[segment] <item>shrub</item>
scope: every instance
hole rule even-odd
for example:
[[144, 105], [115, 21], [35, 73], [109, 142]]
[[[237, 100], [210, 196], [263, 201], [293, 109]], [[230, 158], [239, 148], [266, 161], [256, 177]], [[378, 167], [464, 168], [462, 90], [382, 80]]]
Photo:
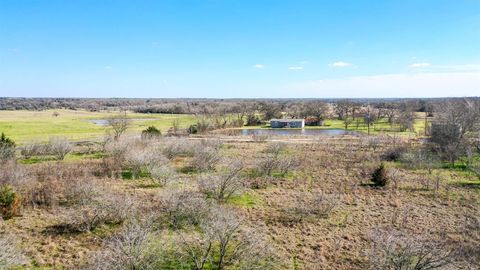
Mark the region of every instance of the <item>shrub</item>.
[[156, 166], [152, 166], [148, 169], [150, 174], [150, 177], [154, 183], [160, 186], [164, 186], [168, 184], [173, 178], [176, 174], [175, 170], [167, 164], [163, 164]]
[[217, 164], [221, 160], [221, 156], [218, 148], [207, 145], [202, 145], [196, 148], [194, 152], [193, 157], [189, 164], [192, 169], [199, 171], [209, 171], [214, 170]]
[[161, 132], [157, 128], [153, 126], [149, 126], [149, 127], [142, 131], [141, 135], [142, 139], [150, 139], [157, 138], [161, 136]]
[[1, 185], [0, 188], [0, 213], [3, 219], [9, 219], [18, 214], [20, 207], [20, 200], [18, 196], [15, 192], [10, 186], [6, 185]]
[[70, 209], [65, 218], [66, 219], [64, 223], [59, 226], [64, 228], [64, 230], [69, 231], [85, 232], [94, 230], [96, 228], [102, 225], [109, 224], [120, 224], [128, 218], [134, 209], [133, 201], [130, 198], [113, 194], [105, 194], [99, 197], [87, 204], [83, 205], [78, 209], [74, 208]]
[[131, 170], [134, 177], [138, 177], [143, 172], [150, 173], [154, 168], [168, 164], [168, 160], [161, 154], [155, 151], [155, 149], [149, 148], [137, 149], [133, 148], [128, 150], [125, 154], [123, 166], [127, 169]]
[[324, 218], [328, 217], [331, 212], [338, 206], [339, 200], [337, 196], [333, 195], [329, 195], [319, 192], [320, 193], [300, 194], [296, 194], [293, 202], [291, 202], [286, 206], [282, 207], [282, 212], [281, 221], [289, 223], [294, 222], [299, 222], [313, 218], [319, 217], [320, 218]]
[[452, 263], [454, 255], [451, 249], [447, 246], [445, 242], [439, 241], [434, 241], [427, 239], [420, 235], [408, 235], [400, 231], [394, 230], [380, 230], [372, 232], [370, 238], [372, 243], [371, 248], [367, 254], [371, 263], [372, 269], [387, 269], [410, 270], [420, 270], [441, 268]]
[[269, 135], [265, 134], [253, 134], [252, 137], [253, 141], [259, 143], [261, 143], [266, 142], [269, 137]]
[[151, 251], [150, 250], [152, 230], [149, 226], [140, 225], [137, 221], [131, 221], [124, 225], [120, 232], [116, 233], [105, 241], [105, 249], [94, 256], [89, 269], [111, 270], [109, 269], [153, 269], [149, 266], [154, 262], [154, 257], [150, 255]]
[[219, 202], [226, 202], [231, 196], [237, 192], [243, 187], [244, 181], [239, 175], [244, 168], [243, 163], [239, 162], [233, 162], [228, 166], [227, 173], [221, 175], [207, 176], [203, 176], [199, 178], [198, 183], [200, 191], [204, 193], [213, 198]]
[[47, 152], [46, 145], [41, 144], [36, 142], [32, 142], [34, 143], [30, 143], [22, 147], [20, 151], [21, 155], [26, 159], [30, 158], [34, 156], [38, 156], [45, 155]]
[[49, 141], [48, 146], [48, 150], [51, 154], [56, 156], [58, 160], [63, 160], [68, 153], [72, 151], [72, 146], [66, 137], [51, 137]]
[[389, 148], [382, 154], [382, 158], [387, 161], [399, 161], [407, 151], [407, 148], [403, 146], [398, 146]]
[[266, 149], [267, 154], [257, 162], [256, 170], [260, 176], [264, 175], [271, 176], [274, 172], [278, 172], [283, 176], [300, 165], [300, 160], [296, 157], [280, 155], [284, 150], [284, 146], [280, 144], [276, 144]]
[[190, 134], [196, 134], [198, 133], [198, 129], [196, 124], [193, 124], [189, 126], [187, 130], [187, 133]]
[[15, 157], [15, 142], [9, 138], [4, 135], [3, 131], [0, 137], [0, 163], [3, 163]]
[[166, 222], [169, 227], [176, 229], [180, 229], [189, 226], [197, 226], [206, 220], [210, 212], [210, 206], [204, 198], [197, 193], [190, 191], [178, 191], [171, 193], [162, 201], [165, 206], [166, 218], [167, 218]]
[[271, 154], [275, 156], [279, 156], [281, 153], [285, 152], [287, 147], [285, 143], [279, 142], [273, 142], [275, 143], [271, 143], [267, 144], [267, 146], [264, 152], [268, 154]]
[[204, 223], [199, 226], [199, 230], [189, 233], [179, 232], [178, 245], [177, 243], [179, 255], [177, 260], [188, 261], [193, 269], [278, 269], [276, 257], [272, 245], [261, 236], [241, 226], [243, 221], [235, 215], [230, 209], [219, 207], [211, 211], [212, 214]]
[[376, 168], [372, 174], [371, 179], [376, 186], [380, 186], [381, 187], [386, 186], [386, 185], [388, 181], [387, 172], [384, 163], [380, 163], [382, 164], [377, 168]]
[[465, 218], [464, 224], [461, 225], [459, 231], [462, 236], [462, 238], [459, 244], [459, 249], [458, 253], [459, 257], [467, 262], [472, 265], [472, 270], [476, 266], [480, 265], [480, 245], [478, 244], [480, 241], [480, 217], [475, 216], [471, 215], [467, 215]]
[[178, 138], [174, 138], [176, 139], [170, 139], [165, 142], [165, 145], [163, 149], [163, 153], [167, 158], [172, 159], [176, 157], [184, 156], [193, 156], [196, 147], [198, 147], [198, 143], [194, 142], [184, 139]]

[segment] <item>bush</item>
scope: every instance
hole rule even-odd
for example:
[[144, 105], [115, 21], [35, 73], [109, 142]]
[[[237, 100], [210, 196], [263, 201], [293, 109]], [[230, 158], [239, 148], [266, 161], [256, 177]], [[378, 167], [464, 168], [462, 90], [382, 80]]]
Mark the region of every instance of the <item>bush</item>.
[[10, 186], [6, 185], [1, 185], [0, 188], [0, 213], [3, 219], [9, 219], [18, 214], [20, 207], [20, 200], [18, 196]]
[[285, 144], [270, 144], [266, 150], [267, 154], [257, 162], [256, 170], [260, 176], [264, 175], [268, 176], [272, 176], [273, 173], [276, 172], [283, 176], [300, 165], [300, 161], [297, 157], [285, 156], [280, 154], [285, 151]]
[[51, 137], [48, 144], [48, 149], [51, 154], [56, 156], [58, 160], [63, 160], [68, 153], [72, 151], [72, 146], [66, 137]]
[[382, 187], [387, 185], [388, 181], [387, 173], [384, 163], [380, 163], [382, 164], [372, 173], [371, 179], [376, 186], [379, 186]]
[[154, 262], [154, 257], [150, 255], [150, 242], [152, 234], [150, 227], [142, 225], [135, 221], [133, 221], [124, 225], [120, 232], [116, 233], [105, 241], [105, 249], [94, 256], [89, 269], [103, 270], [118, 269], [152, 269], [150, 264]]
[[383, 153], [382, 158], [387, 161], [398, 161], [402, 159], [404, 154], [407, 152], [407, 148], [403, 146], [397, 146], [395, 147], [389, 148]]
[[203, 172], [204, 171], [209, 171], [214, 170], [217, 164], [221, 160], [221, 156], [218, 148], [207, 145], [201, 145], [196, 148], [194, 152], [193, 157], [189, 164], [189, 167], [197, 171]]
[[123, 155], [122, 167], [125, 169], [131, 170], [133, 177], [139, 177], [142, 173], [147, 174], [151, 174], [152, 170], [155, 168], [167, 165], [169, 161], [160, 153], [152, 146], [149, 147], [142, 146], [138, 147], [130, 147]]
[[165, 206], [166, 218], [167, 218], [166, 222], [169, 227], [176, 229], [181, 229], [190, 226], [197, 226], [206, 220], [210, 212], [210, 205], [200, 194], [190, 191], [178, 191], [169, 194], [162, 202]]
[[243, 179], [239, 175], [244, 167], [242, 163], [238, 162], [233, 162], [228, 166], [227, 173], [221, 175], [207, 176], [203, 176], [199, 178], [198, 183], [200, 191], [213, 198], [219, 202], [226, 202], [234, 194], [239, 191], [243, 187], [244, 183]]
[[196, 134], [198, 133], [198, 129], [196, 124], [193, 124], [189, 126], [187, 130], [187, 133], [190, 134]]
[[313, 218], [324, 218], [328, 217], [333, 210], [338, 206], [339, 200], [337, 196], [333, 195], [329, 195], [319, 192], [320, 193], [302, 194], [296, 194], [294, 201], [290, 203], [286, 206], [282, 207], [281, 211], [282, 211], [281, 221], [286, 223], [299, 222]]
[[170, 139], [165, 142], [165, 145], [163, 149], [163, 153], [167, 158], [172, 159], [176, 157], [194, 156], [193, 155], [196, 147], [198, 147], [198, 143], [194, 142], [184, 139], [178, 138], [174, 138], [176, 139]]
[[45, 155], [48, 151], [47, 146], [36, 142], [32, 142], [34, 143], [29, 143], [29, 144], [21, 148], [20, 152], [22, 156], [26, 159], [28, 159], [34, 156], [38, 156]]
[[15, 142], [9, 138], [4, 135], [3, 131], [0, 137], [0, 163], [3, 163], [15, 157]]
[[142, 131], [141, 135], [142, 139], [149, 139], [158, 138], [161, 136], [161, 132], [157, 128], [153, 126], [149, 126], [149, 127]]
[[148, 169], [150, 174], [150, 177], [154, 183], [160, 186], [164, 186], [168, 184], [173, 178], [176, 174], [175, 170], [167, 164], [163, 164], [156, 166], [152, 166]]
[[100, 195], [90, 202], [81, 206], [79, 209], [75, 208], [69, 209], [64, 223], [58, 226], [60, 227], [68, 232], [84, 232], [91, 231], [102, 225], [109, 224], [115, 225], [116, 224], [120, 224], [128, 218], [134, 209], [133, 201], [130, 198], [113, 194], [103, 194], [103, 196]]
[[408, 235], [400, 231], [394, 230], [381, 230], [373, 232], [370, 237], [372, 244], [371, 248], [367, 254], [373, 269], [422, 270], [441, 268], [452, 263], [454, 254], [450, 248], [446, 246], [446, 243], [442, 241], [433, 241], [425, 238], [420, 235]]

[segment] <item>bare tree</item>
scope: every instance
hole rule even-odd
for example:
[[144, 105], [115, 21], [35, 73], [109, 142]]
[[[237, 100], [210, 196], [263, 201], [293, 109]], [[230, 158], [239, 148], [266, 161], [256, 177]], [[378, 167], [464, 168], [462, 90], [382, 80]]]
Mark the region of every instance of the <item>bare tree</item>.
[[376, 110], [373, 106], [369, 105], [367, 105], [364, 109], [363, 111], [364, 119], [365, 124], [367, 125], [368, 135], [370, 135], [370, 131], [371, 127], [378, 119], [378, 115]]
[[462, 99], [460, 100], [449, 100], [442, 103], [437, 106], [437, 116], [432, 125], [430, 141], [439, 154], [453, 165], [458, 158], [465, 153], [468, 145], [471, 141], [467, 138], [469, 134], [476, 132], [480, 129], [479, 123], [480, 119], [480, 101], [467, 99]]
[[210, 214], [210, 203], [205, 200], [202, 195], [196, 192], [186, 190], [184, 191], [176, 191], [170, 192], [166, 197], [162, 199], [162, 202], [165, 206], [165, 210], [166, 216], [163, 211], [160, 216], [167, 218], [166, 222], [168, 226], [174, 229], [182, 229], [189, 226], [197, 226], [205, 222]]
[[72, 151], [72, 146], [66, 137], [51, 137], [49, 141], [47, 148], [50, 153], [56, 156], [58, 160], [63, 160], [68, 153]]
[[213, 215], [205, 223], [200, 226], [200, 232], [193, 234], [180, 234], [180, 249], [183, 257], [188, 260], [194, 265], [194, 269], [203, 270], [209, 265], [209, 269], [215, 269], [222, 270], [231, 267], [242, 269], [273, 269], [276, 262], [271, 245], [266, 241], [250, 230], [247, 230], [242, 227], [242, 221], [230, 210], [222, 207], [212, 210]]
[[239, 174], [243, 169], [243, 162], [233, 162], [229, 164], [226, 173], [221, 175], [207, 176], [203, 176], [199, 178], [198, 183], [200, 191], [212, 197], [220, 202], [226, 202], [231, 196], [237, 192], [243, 187], [243, 183], [242, 179]]
[[130, 120], [127, 116], [126, 110], [122, 113], [120, 113], [107, 119], [107, 125], [111, 127], [113, 134], [115, 140], [118, 140], [123, 133], [127, 130], [130, 124]]
[[95, 255], [90, 269], [98, 269], [103, 270], [112, 269], [116, 270], [127, 269], [150, 269], [149, 267], [153, 265], [155, 259], [150, 252], [150, 241], [153, 236], [151, 227], [147, 225], [143, 225], [136, 221], [132, 220], [124, 225], [121, 231], [115, 234], [104, 242], [105, 249]]
[[216, 165], [221, 159], [221, 154], [219, 153], [219, 149], [206, 145], [199, 145], [194, 151], [192, 160], [190, 161], [189, 166], [194, 169], [200, 171], [209, 171], [214, 170]]
[[350, 101], [348, 100], [339, 100], [335, 105], [334, 109], [339, 119], [343, 121], [345, 129], [348, 129], [348, 127], [353, 121], [354, 114], [354, 110], [353, 110], [355, 105]]
[[446, 245], [445, 241], [438, 240], [434, 241], [427, 239], [419, 235], [409, 235], [403, 232], [396, 230], [381, 230], [372, 232], [370, 236], [372, 243], [372, 247], [368, 254], [373, 269], [417, 270], [436, 269], [452, 263], [454, 256], [453, 250]]

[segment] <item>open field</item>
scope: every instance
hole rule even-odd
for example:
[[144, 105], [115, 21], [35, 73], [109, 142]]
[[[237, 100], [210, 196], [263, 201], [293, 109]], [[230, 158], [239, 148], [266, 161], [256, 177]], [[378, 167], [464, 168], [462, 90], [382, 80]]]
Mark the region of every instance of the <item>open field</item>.
[[[53, 136], [63, 136], [75, 141], [84, 140], [97, 140], [105, 136], [109, 130], [108, 126], [95, 124], [92, 120], [103, 120], [118, 114], [118, 112], [93, 112], [82, 110], [70, 110], [62, 109], [60, 110], [28, 111], [24, 110], [14, 111], [4, 111], [0, 110], [0, 131], [4, 133], [20, 144], [36, 141], [44, 142]], [[173, 125], [173, 121], [177, 120], [180, 128], [185, 128], [192, 124], [196, 123], [197, 119], [193, 115], [183, 114], [151, 114], [128, 112], [127, 117], [132, 119], [131, 124], [128, 130], [129, 133], [137, 133], [149, 126], [154, 126], [165, 133]], [[404, 136], [410, 136], [423, 135], [424, 131], [424, 120], [420, 114], [416, 116], [413, 131], [398, 132], [390, 126], [386, 119], [382, 119], [374, 124], [371, 128], [371, 134], [389, 133]], [[307, 126], [306, 129], [344, 129], [343, 121], [336, 119], [327, 119], [323, 126]], [[353, 131], [367, 133], [368, 128], [364, 125], [363, 119], [359, 119], [358, 124], [352, 123], [347, 130]], [[245, 126], [244, 128], [269, 128], [269, 126]], [[54, 112], [58, 113], [58, 116], [54, 116]]]
[[[97, 139], [105, 136], [108, 127], [95, 124], [90, 120], [101, 119], [106, 119], [119, 113], [117, 112], [91, 112], [83, 110], [55, 110], [33, 111], [0, 111], [0, 130], [17, 142], [21, 144], [31, 141], [46, 141], [52, 136], [64, 136], [72, 140], [80, 140]], [[139, 132], [152, 124], [163, 132], [165, 132], [171, 127], [174, 120], [178, 120], [181, 128], [187, 127], [195, 121], [194, 117], [189, 115], [154, 114], [128, 113], [128, 117], [133, 119], [128, 132]], [[58, 116], [53, 115], [54, 112], [59, 112]]]

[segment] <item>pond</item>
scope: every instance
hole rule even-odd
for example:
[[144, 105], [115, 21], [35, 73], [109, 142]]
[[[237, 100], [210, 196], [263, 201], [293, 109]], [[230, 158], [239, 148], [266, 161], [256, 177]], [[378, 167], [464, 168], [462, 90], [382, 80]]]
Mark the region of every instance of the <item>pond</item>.
[[239, 133], [237, 135], [280, 135], [282, 136], [301, 135], [313, 136], [318, 135], [334, 136], [349, 135], [357, 135], [357, 132], [340, 129], [284, 129], [278, 128], [280, 129], [241, 129], [234, 131]]
[[[108, 125], [108, 120], [106, 119], [93, 119], [88, 121], [90, 122], [97, 125], [104, 126]], [[150, 121], [157, 120], [159, 119], [151, 118], [129, 118], [129, 121]]]

